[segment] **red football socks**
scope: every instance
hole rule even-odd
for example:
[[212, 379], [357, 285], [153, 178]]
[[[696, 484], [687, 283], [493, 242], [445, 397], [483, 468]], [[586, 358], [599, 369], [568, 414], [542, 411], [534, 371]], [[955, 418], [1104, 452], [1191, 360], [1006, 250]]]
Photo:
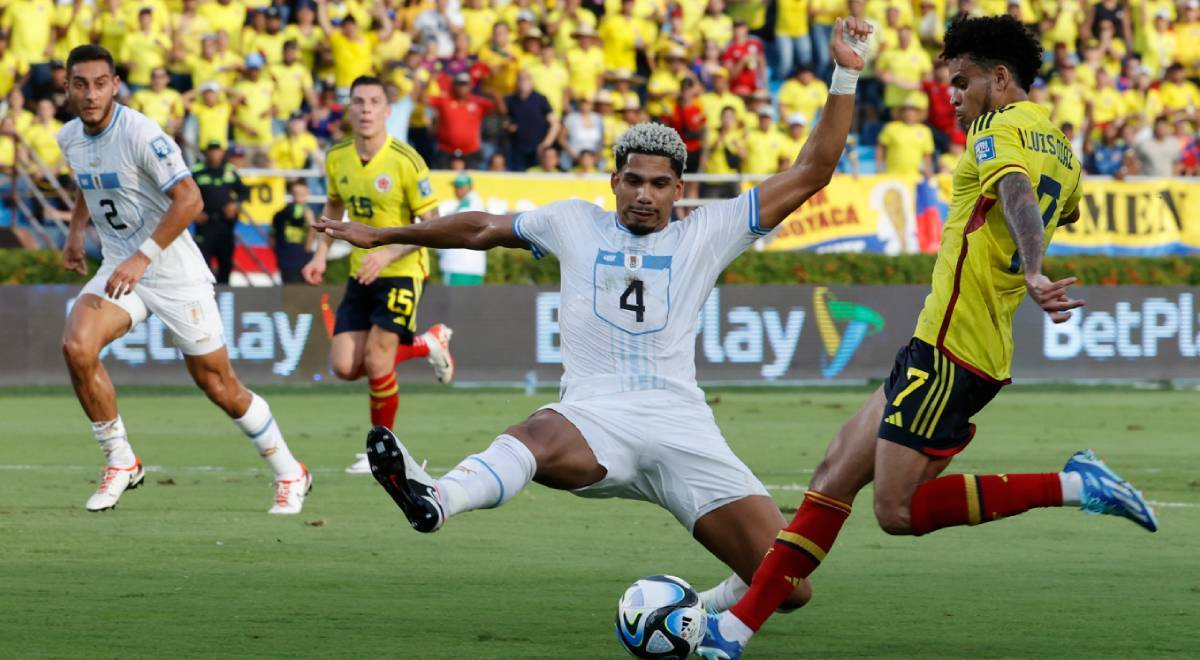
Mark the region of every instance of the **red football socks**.
[[844, 522], [850, 513], [852, 505], [809, 490], [791, 523], [779, 533], [772, 547], [756, 571], [748, 592], [730, 611], [749, 628], [757, 631], [763, 624], [786, 600], [800, 583], [818, 567], [832, 546]]
[[398, 364], [407, 360], [420, 357], [427, 357], [429, 354], [429, 348], [423, 336], [416, 336], [411, 345], [400, 344], [397, 350], [396, 355], [395, 363]]
[[392, 430], [399, 403], [398, 386], [394, 372], [381, 377], [369, 379], [370, 393], [370, 413], [372, 426], [384, 426]]
[[923, 535], [942, 528], [964, 525], [975, 525], [1022, 513], [1032, 508], [1062, 506], [1062, 487], [1058, 473], [1038, 474], [986, 475], [948, 475], [925, 483], [918, 487], [911, 501], [911, 527], [913, 535]]

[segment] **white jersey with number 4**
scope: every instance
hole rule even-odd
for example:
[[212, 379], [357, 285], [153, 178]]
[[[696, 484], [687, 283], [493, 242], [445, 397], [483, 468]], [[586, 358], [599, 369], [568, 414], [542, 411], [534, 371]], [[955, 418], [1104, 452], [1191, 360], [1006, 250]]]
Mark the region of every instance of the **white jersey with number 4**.
[[617, 214], [580, 200], [558, 202], [518, 215], [514, 222], [514, 232], [530, 246], [536, 257], [546, 253], [557, 255], [561, 264], [561, 298], [559, 317], [564, 374], [561, 387], [563, 401], [639, 390], [670, 390], [702, 400], [702, 393], [695, 382], [695, 332], [699, 313], [724, 267], [767, 232], [758, 223], [757, 187], [736, 198], [703, 206], [658, 232], [640, 236], [632, 234], [617, 218]]
[[[156, 123], [135, 110], [117, 104], [108, 128], [96, 135], [87, 135], [79, 118], [69, 121], [58, 134], [58, 142], [86, 202], [93, 223], [100, 237], [104, 267], [113, 268], [132, 255], [155, 230], [172, 202], [167, 192], [190, 174], [177, 145]], [[185, 230], [148, 267], [138, 286], [161, 287], [190, 286], [211, 284], [213, 277], [191, 235]]]

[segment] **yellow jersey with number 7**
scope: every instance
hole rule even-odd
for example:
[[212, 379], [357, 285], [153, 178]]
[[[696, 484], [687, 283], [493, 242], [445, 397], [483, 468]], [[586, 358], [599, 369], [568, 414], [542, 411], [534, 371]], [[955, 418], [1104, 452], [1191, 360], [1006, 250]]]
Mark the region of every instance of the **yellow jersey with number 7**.
[[1026, 294], [1023, 270], [998, 199], [997, 184], [1005, 175], [1017, 173], [1028, 177], [1037, 196], [1048, 246], [1060, 219], [1073, 213], [1079, 204], [1081, 165], [1061, 131], [1051, 122], [1046, 111], [1035, 103], [1023, 100], [982, 115], [968, 128], [967, 149], [953, 175], [953, 196], [932, 278], [932, 289], [917, 322], [915, 337], [936, 347], [943, 355], [979, 376], [1004, 383], [1010, 380], [1013, 349], [1012, 328], [1014, 313]]
[[[438, 202], [430, 182], [428, 168], [419, 154], [409, 146], [389, 136], [385, 145], [364, 164], [361, 159], [351, 137], [329, 148], [326, 159], [327, 188], [329, 200], [343, 203], [351, 220], [377, 227], [393, 227], [413, 224], [417, 217], [435, 208]], [[392, 263], [380, 272], [379, 277], [411, 277], [420, 281], [428, 276], [429, 258], [426, 249], [422, 248]], [[355, 247], [351, 254], [350, 273], [352, 277], [357, 273], [368, 250]]]

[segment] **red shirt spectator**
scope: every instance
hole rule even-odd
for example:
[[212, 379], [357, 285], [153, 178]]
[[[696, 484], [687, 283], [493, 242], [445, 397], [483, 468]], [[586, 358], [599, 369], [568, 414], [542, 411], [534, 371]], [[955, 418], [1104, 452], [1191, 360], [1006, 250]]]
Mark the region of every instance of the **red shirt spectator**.
[[688, 155], [685, 171], [689, 173], [699, 172], [700, 158], [702, 152], [706, 119], [704, 111], [698, 100], [700, 87], [693, 78], [686, 78], [682, 81], [680, 95], [673, 113], [663, 117], [665, 123], [675, 130], [684, 142]]
[[[951, 90], [948, 64], [939, 59], [934, 65], [933, 78], [922, 82], [920, 87], [927, 96], [929, 101], [927, 123], [935, 131], [935, 138], [942, 141], [947, 140], [956, 144], [965, 144], [965, 134], [959, 125], [950, 97]], [[948, 143], [941, 143], [938, 148], [943, 151], [949, 147]]]
[[437, 141], [439, 150], [450, 155], [457, 154], [465, 156], [476, 154], [481, 148], [481, 131], [483, 118], [494, 111], [493, 101], [470, 93], [470, 75], [465, 73], [459, 73], [454, 79], [451, 96], [434, 97], [429, 100], [429, 106], [437, 111]]
[[753, 93], [759, 86], [760, 67], [765, 61], [765, 48], [760, 39], [751, 36], [745, 23], [739, 20], [735, 25], [733, 38], [720, 57], [721, 64], [731, 72], [730, 88], [736, 94], [744, 96]]

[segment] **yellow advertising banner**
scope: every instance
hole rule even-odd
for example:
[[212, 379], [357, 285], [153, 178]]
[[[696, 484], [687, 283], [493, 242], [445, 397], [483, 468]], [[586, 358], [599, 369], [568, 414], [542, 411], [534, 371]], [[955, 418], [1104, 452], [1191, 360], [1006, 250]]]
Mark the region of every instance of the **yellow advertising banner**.
[[[608, 176], [542, 175], [528, 175], [481, 172], [470, 172], [473, 189], [481, 197], [486, 212], [503, 214], [530, 210], [553, 202], [574, 198], [586, 200], [612, 211], [615, 207]], [[435, 191], [442, 203], [443, 211], [454, 208], [455, 195], [452, 183], [457, 174], [453, 172], [438, 171], [431, 174], [430, 179]]]
[[1080, 219], [1075, 224], [1064, 226], [1056, 232], [1049, 249], [1049, 254], [1103, 254], [1133, 256], [1155, 256], [1185, 254], [1200, 254], [1200, 184], [1167, 179], [1148, 182], [1127, 182], [1085, 179], [1080, 207]]
[[859, 177], [838, 176], [823, 190], [812, 197], [763, 241], [763, 249], [774, 251], [864, 252], [895, 254], [919, 252], [915, 194], [918, 177], [863, 176]]

